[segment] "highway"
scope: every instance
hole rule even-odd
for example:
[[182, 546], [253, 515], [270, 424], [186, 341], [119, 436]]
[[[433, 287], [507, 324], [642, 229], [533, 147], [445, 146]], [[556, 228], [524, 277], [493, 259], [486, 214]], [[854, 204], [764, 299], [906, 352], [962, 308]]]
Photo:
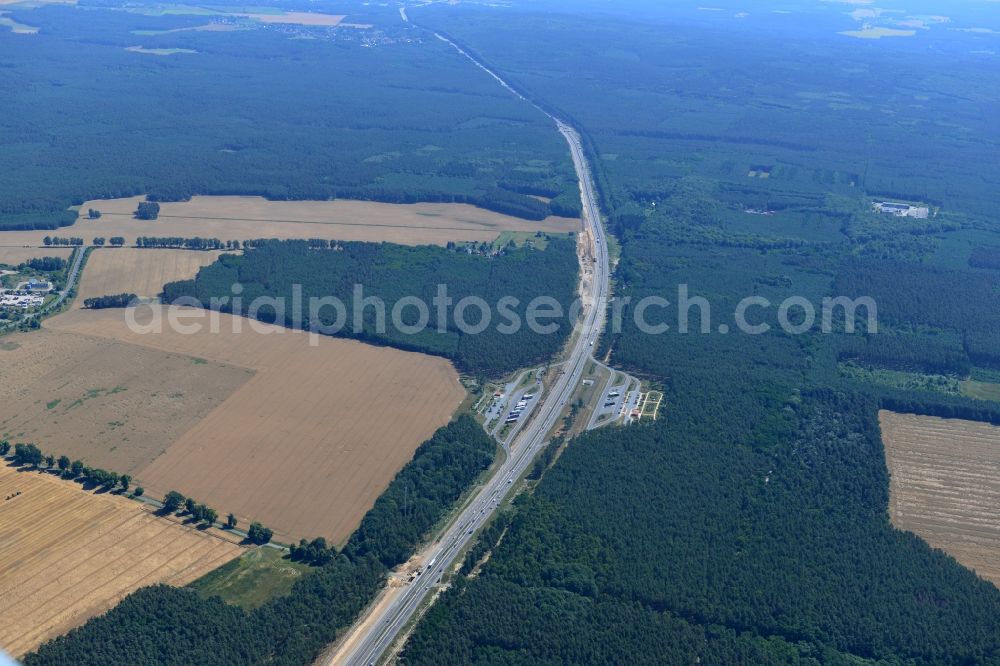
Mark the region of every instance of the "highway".
[[[593, 361], [591, 344], [600, 334], [604, 326], [609, 284], [609, 263], [605, 237], [594, 185], [579, 135], [570, 125], [547, 113], [567, 141], [580, 185], [583, 210], [584, 237], [590, 244], [589, 253], [594, 259], [591, 274], [581, 267], [581, 293], [584, 305], [582, 321], [577, 322], [561, 375], [556, 378], [550, 390], [541, 396], [532, 418], [511, 443], [507, 457], [497, 472], [477, 493], [440, 537], [421, 551], [422, 571], [412, 582], [400, 587], [387, 587], [379, 598], [354, 625], [333, 653], [320, 660], [319, 664], [359, 666], [378, 663], [404, 629], [422, 603], [436, 588], [438, 582], [477, 530], [488, 521], [547, 442], [546, 436], [556, 424], [579, 384], [588, 364]], [[518, 94], [503, 79], [443, 36], [436, 35], [489, 74], [511, 93]]]
[[[87, 248], [81, 246], [76, 248], [73, 257], [73, 262], [70, 267], [67, 276], [64, 288], [58, 294], [57, 298], [43, 309], [37, 312], [26, 315], [23, 321], [27, 321], [34, 318], [40, 318], [58, 309], [68, 297], [73, 288], [80, 271]], [[18, 322], [16, 322], [10, 326], [15, 326]]]

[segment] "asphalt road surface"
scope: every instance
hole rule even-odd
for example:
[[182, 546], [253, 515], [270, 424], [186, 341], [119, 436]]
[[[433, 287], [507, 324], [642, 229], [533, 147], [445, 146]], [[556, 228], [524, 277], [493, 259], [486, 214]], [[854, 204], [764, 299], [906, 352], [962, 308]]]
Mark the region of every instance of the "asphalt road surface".
[[[419, 575], [406, 585], [385, 590], [379, 601], [359, 620], [340, 644], [340, 648], [321, 663], [330, 664], [364, 665], [378, 663], [427, 597], [436, 589], [438, 582], [457, 556], [498, 507], [547, 442], [546, 435], [555, 425], [581, 380], [587, 366], [592, 360], [592, 342], [603, 330], [608, 294], [609, 264], [606, 243], [593, 182], [578, 133], [567, 123], [552, 117], [569, 146], [581, 189], [584, 223], [588, 229], [594, 263], [592, 273], [583, 284], [584, 310], [583, 320], [578, 322], [570, 351], [564, 366], [565, 372], [556, 380], [552, 390], [541, 396], [532, 420], [513, 440], [506, 460], [491, 480], [484, 485], [444, 534], [422, 551], [424, 565]], [[437, 35], [489, 74], [512, 93], [517, 94], [503, 79], [441, 35]]]
[[81, 246], [76, 249], [73, 259], [73, 262], [68, 273], [64, 289], [58, 293], [56, 300], [52, 302], [42, 310], [38, 312], [30, 314], [25, 317], [25, 321], [43, 316], [59, 308], [68, 296], [74, 285], [79, 274], [84, 257], [86, 253], [86, 247]]

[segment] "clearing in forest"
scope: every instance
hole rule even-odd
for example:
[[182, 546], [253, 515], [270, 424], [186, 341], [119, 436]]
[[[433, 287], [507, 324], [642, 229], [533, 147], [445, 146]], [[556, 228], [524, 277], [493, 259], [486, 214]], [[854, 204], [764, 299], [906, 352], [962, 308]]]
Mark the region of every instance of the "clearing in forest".
[[[297, 239], [315, 238], [348, 241], [389, 242], [407, 245], [445, 245], [451, 241], [493, 242], [504, 231], [561, 234], [581, 231], [580, 219], [551, 217], [541, 221], [531, 221], [490, 211], [465, 204], [428, 203], [414, 204], [396, 204], [351, 200], [315, 201], [269, 201], [260, 197], [216, 196], [195, 196], [190, 201], [162, 203], [158, 219], [154, 221], [136, 220], [133, 216], [142, 197], [88, 201], [79, 208], [83, 213], [74, 225], [53, 231], [0, 231], [0, 245], [41, 245], [45, 235], [67, 237], [123, 236], [130, 246], [140, 236], [205, 237], [239, 241], [258, 238]], [[91, 208], [101, 211], [102, 217], [95, 220], [87, 219], [86, 211]]]
[[896, 413], [882, 410], [879, 415], [890, 478], [890, 518], [897, 528], [914, 532], [934, 547], [942, 549], [983, 578], [1000, 585], [1000, 427], [978, 422]]
[[152, 298], [158, 296], [166, 283], [195, 277], [199, 269], [214, 262], [224, 252], [171, 249], [105, 248], [93, 251], [87, 261], [86, 269], [82, 275], [75, 307], [83, 307], [84, 299], [122, 293], [133, 293], [142, 298]]
[[[45, 326], [66, 333], [98, 337], [171, 354], [202, 359], [208, 364], [254, 369], [255, 374], [185, 432], [156, 459], [136, 472], [137, 479], [156, 497], [174, 489], [218, 509], [222, 516], [231, 511], [244, 523], [255, 519], [273, 528], [278, 541], [323, 536], [337, 544], [347, 538], [400, 468], [411, 459], [416, 448], [449, 419], [466, 394], [453, 367], [445, 359], [320, 336], [311, 347], [309, 334], [202, 310], [185, 310], [189, 322], [202, 322], [202, 332], [187, 335], [164, 327], [163, 332], [144, 334], [129, 329], [122, 310], [75, 310], [49, 320]], [[154, 313], [165, 309], [145, 307], [132, 311], [140, 324], [148, 323]], [[218, 317], [218, 334], [208, 329], [212, 317]]]
[[138, 587], [159, 583], [183, 586], [239, 555], [244, 550], [215, 530], [200, 530], [154, 516], [146, 506], [132, 500], [110, 494], [85, 491], [78, 484], [34, 471], [22, 471], [0, 463], [0, 646], [16, 657], [106, 611]]

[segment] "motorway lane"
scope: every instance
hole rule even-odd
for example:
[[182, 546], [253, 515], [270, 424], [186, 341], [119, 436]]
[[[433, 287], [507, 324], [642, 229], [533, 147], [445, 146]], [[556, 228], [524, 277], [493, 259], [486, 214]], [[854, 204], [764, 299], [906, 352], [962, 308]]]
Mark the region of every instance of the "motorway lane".
[[[577, 332], [563, 373], [556, 381], [551, 392], [540, 398], [535, 418], [518, 435], [512, 443], [507, 459], [439, 539], [423, 549], [423, 562], [429, 563], [414, 581], [402, 587], [387, 589], [388, 601], [384, 600], [357, 623], [339, 649], [322, 663], [333, 664], [365, 665], [377, 663], [392, 645], [422, 603], [432, 592], [457, 555], [491, 516], [546, 443], [546, 435], [554, 427], [581, 380], [588, 363], [592, 362], [591, 343], [603, 330], [608, 296], [609, 264], [605, 237], [593, 182], [578, 133], [567, 123], [550, 116], [567, 142], [580, 183], [584, 223], [588, 227], [593, 245], [591, 250], [595, 258], [594, 277], [583, 299], [589, 303], [583, 322], [577, 325]], [[435, 36], [450, 44], [509, 90], [517, 94], [504, 80], [441, 35]]]

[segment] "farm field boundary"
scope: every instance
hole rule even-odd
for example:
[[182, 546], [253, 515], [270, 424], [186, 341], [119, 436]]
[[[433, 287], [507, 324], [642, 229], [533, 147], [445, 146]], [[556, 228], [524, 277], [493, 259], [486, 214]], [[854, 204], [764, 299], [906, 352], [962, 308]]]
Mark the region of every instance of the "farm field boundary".
[[[82, 213], [75, 224], [58, 230], [0, 231], [0, 245], [42, 245], [45, 236], [82, 237], [88, 242], [94, 237], [122, 236], [130, 246], [140, 236], [205, 237], [239, 241], [258, 238], [295, 239], [314, 238], [347, 241], [390, 242], [407, 245], [445, 245], [449, 242], [473, 241], [490, 243], [504, 232], [542, 232], [560, 234], [581, 230], [580, 220], [554, 216], [540, 221], [531, 221], [490, 211], [466, 204], [433, 203], [397, 204], [352, 200], [312, 201], [270, 201], [260, 197], [226, 196], [194, 196], [189, 201], [161, 203], [159, 217], [156, 221], [135, 220], [133, 215], [143, 197], [88, 201], [81, 206]], [[89, 220], [85, 212], [92, 208], [101, 212], [101, 219]]]
[[[130, 330], [121, 310], [75, 310], [49, 320], [45, 326], [58, 331], [119, 342], [223, 365], [253, 369], [254, 375], [134, 475], [155, 496], [174, 489], [227, 513], [233, 511], [242, 524], [255, 519], [273, 528], [279, 542], [322, 535], [335, 544], [346, 539], [398, 471], [410, 460], [417, 447], [448, 421], [466, 394], [451, 363], [441, 358], [322, 336], [316, 346], [310, 346], [307, 334], [275, 326], [265, 326], [220, 314], [220, 332], [186, 335], [173, 330], [147, 335]], [[203, 310], [190, 310], [192, 316], [207, 315]], [[152, 308], [141, 309], [151, 317]]]
[[890, 476], [890, 518], [896, 527], [916, 533], [932, 546], [942, 549], [983, 578], [1000, 585], [1000, 427], [978, 422], [898, 413], [882, 410], [879, 417]]
[[0, 465], [0, 646], [17, 656], [111, 608], [126, 595], [141, 586], [159, 583], [183, 586], [239, 555], [244, 550], [230, 541], [212, 536], [213, 530], [203, 531], [155, 517], [144, 505], [119, 496], [82, 491], [75, 483], [32, 471], [25, 472], [4, 464]]

